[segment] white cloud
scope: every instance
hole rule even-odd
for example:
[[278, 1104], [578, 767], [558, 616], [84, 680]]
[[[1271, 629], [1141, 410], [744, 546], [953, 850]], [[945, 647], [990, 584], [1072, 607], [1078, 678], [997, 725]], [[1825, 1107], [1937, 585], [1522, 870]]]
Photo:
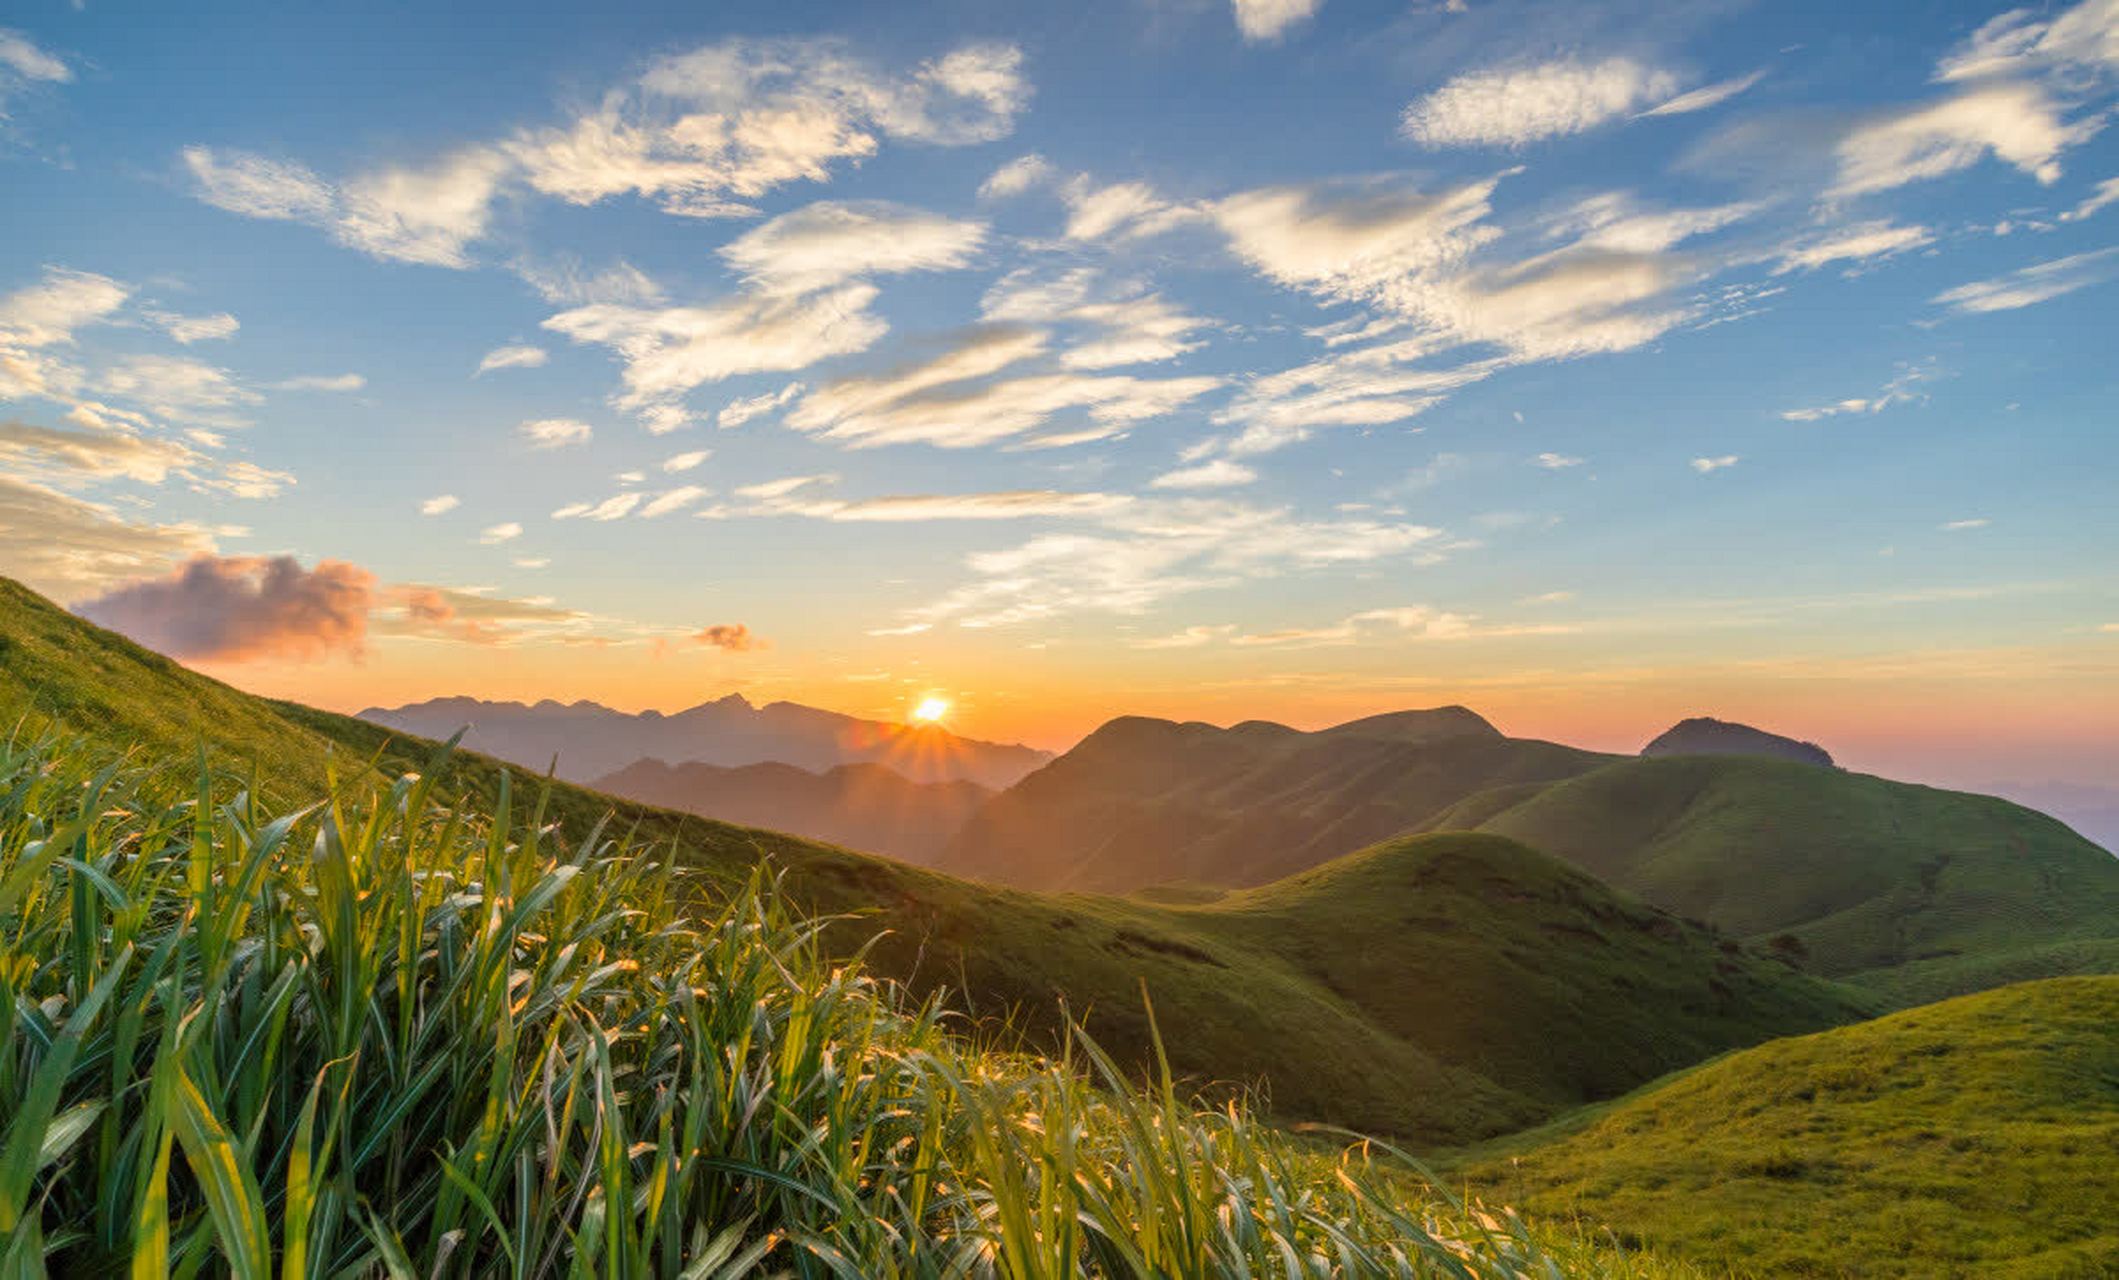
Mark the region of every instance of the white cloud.
[[1216, 378], [1149, 379], [1068, 372], [1021, 372], [1009, 377], [996, 376], [1047, 352], [1048, 338], [1042, 331], [1009, 326], [991, 326], [966, 333], [950, 348], [930, 359], [880, 375], [841, 378], [808, 393], [785, 418], [787, 426], [856, 447], [918, 442], [948, 448], [976, 447], [1025, 436], [1062, 412], [1081, 411], [1092, 425], [1023, 442], [1033, 448], [1107, 437], [1137, 423], [1159, 417], [1219, 385]]
[[1296, 518], [1284, 509], [1260, 508], [1218, 499], [1187, 498], [1125, 504], [1100, 517], [1104, 529], [1089, 532], [1046, 534], [1005, 550], [977, 553], [968, 558], [972, 581], [907, 614], [909, 622], [953, 622], [973, 628], [1009, 625], [1080, 612], [1137, 613], [1173, 596], [1304, 570], [1361, 565], [1392, 558], [1439, 559], [1430, 546], [1441, 538], [1439, 529], [1364, 519], [1312, 521]]
[[680, 510], [707, 495], [707, 489], [694, 485], [687, 485], [677, 487], [659, 494], [645, 504], [640, 511], [641, 518], [657, 518]]
[[1251, 378], [1240, 395], [1214, 416], [1217, 423], [1243, 428], [1225, 447], [1239, 457], [1262, 454], [1304, 441], [1317, 429], [1341, 427], [1369, 428], [1407, 420], [1440, 403], [1449, 392], [1485, 378], [1501, 366], [1495, 361], [1477, 361], [1450, 368], [1413, 368], [1430, 350], [1418, 341], [1389, 343], [1340, 353], [1295, 368]]
[[130, 297], [130, 287], [102, 275], [47, 266], [43, 280], [0, 298], [0, 343], [27, 348], [72, 344], [75, 330], [89, 325], [108, 321]]
[[1362, 611], [1326, 627], [1294, 628], [1233, 636], [1229, 643], [1241, 647], [1301, 648], [1357, 644], [1391, 639], [1436, 640], [1461, 640], [1572, 633], [1575, 628], [1563, 625], [1484, 624], [1476, 614], [1440, 611], [1427, 606], [1405, 606]]
[[189, 316], [163, 311], [149, 311], [145, 313], [147, 319], [162, 329], [179, 344], [186, 345], [199, 341], [222, 340], [232, 337], [240, 328], [238, 318], [226, 312], [209, 315]]
[[1788, 244], [1779, 251], [1780, 262], [1775, 274], [1814, 268], [1841, 261], [1862, 261], [1887, 256], [1933, 243], [1934, 237], [1927, 227], [1916, 225], [1898, 225], [1887, 219], [1856, 223]]
[[597, 503], [573, 503], [554, 511], [551, 518], [558, 520], [581, 518], [601, 522], [617, 521], [632, 513], [645, 499], [645, 495], [637, 490], [618, 494]]
[[693, 420], [692, 412], [682, 404], [665, 402], [638, 406], [634, 410], [650, 435], [664, 435], [690, 426]]
[[659, 468], [666, 473], [673, 474], [692, 470], [704, 462], [710, 456], [711, 450], [698, 450], [680, 453], [672, 456], [661, 463]]
[[1232, 634], [1236, 629], [1233, 623], [1216, 625], [1193, 625], [1178, 632], [1156, 637], [1141, 638], [1130, 642], [1131, 647], [1146, 650], [1190, 649], [1204, 647]]
[[1716, 107], [1753, 87], [1765, 75], [1762, 70], [1680, 94], [1641, 113], [1645, 117], [1658, 117], [1691, 113]]
[[1704, 475], [1734, 466], [1741, 461], [1740, 455], [1721, 455], [1712, 457], [1697, 457], [1692, 460], [1690, 465], [1697, 472]]
[[1063, 233], [1072, 241], [1103, 240], [1124, 241], [1158, 235], [1198, 216], [1197, 209], [1168, 201], [1145, 182], [1124, 182], [1097, 187], [1085, 176], [1069, 182], [1061, 193], [1070, 213]]
[[437, 516], [455, 509], [461, 504], [459, 498], [452, 494], [443, 494], [424, 500], [419, 507], [420, 513], [425, 516]]
[[662, 287], [633, 265], [622, 260], [600, 271], [592, 271], [570, 256], [548, 261], [517, 260], [512, 266], [517, 275], [547, 302], [557, 305], [577, 306], [598, 303], [629, 305], [661, 304], [665, 296]]
[[982, 300], [982, 315], [988, 321], [1078, 325], [1088, 329], [1088, 336], [1062, 352], [1060, 362], [1068, 368], [1097, 369], [1170, 360], [1204, 345], [1192, 336], [1213, 323], [1187, 313], [1158, 294], [1142, 292], [1136, 287], [1099, 290], [1096, 270], [1079, 267], [1055, 277], [1042, 277], [1028, 269], [1015, 270], [991, 287]]
[[1129, 497], [1091, 492], [1072, 493], [1047, 490], [1022, 490], [953, 494], [897, 495], [858, 500], [794, 497], [794, 491], [807, 485], [798, 485], [784, 493], [756, 493], [769, 486], [752, 486], [744, 493], [761, 500], [758, 506], [743, 514], [764, 515], [794, 515], [840, 522], [876, 522], [977, 521], [1043, 517], [1076, 517], [1097, 515], [1127, 504]]
[[1001, 165], [979, 187], [978, 196], [983, 199], [1003, 199], [1019, 195], [1051, 179], [1054, 167], [1041, 155], [1032, 152]]
[[1986, 518], [1969, 518], [1949, 521], [1938, 527], [1945, 531], [1967, 531], [1987, 528], [1992, 522]]
[[304, 166], [238, 151], [221, 152], [193, 145], [180, 153], [200, 199], [224, 210], [255, 218], [301, 222], [327, 230], [338, 242], [378, 258], [455, 268], [468, 267], [467, 246], [486, 232], [493, 202], [510, 169], [504, 156], [488, 148], [468, 147], [422, 167], [391, 167], [360, 175], [337, 187]]
[[797, 371], [826, 358], [865, 350], [888, 331], [884, 321], [867, 310], [878, 293], [873, 285], [859, 283], [801, 297], [739, 295], [710, 305], [661, 309], [595, 304], [560, 313], [545, 321], [544, 327], [578, 342], [609, 346], [625, 363], [623, 407], [635, 408], [672, 400], [701, 385], [746, 373]]
[[96, 383], [101, 392], [138, 404], [166, 418], [215, 425], [241, 425], [241, 420], [228, 416], [223, 410], [259, 401], [258, 394], [239, 385], [226, 370], [184, 357], [134, 354], [105, 370]]
[[302, 391], [351, 392], [363, 389], [366, 385], [365, 377], [358, 374], [349, 373], [336, 375], [302, 375], [271, 384], [275, 389]]
[[17, 420], [0, 420], [0, 459], [19, 474], [41, 468], [69, 477], [92, 479], [122, 478], [150, 485], [161, 485], [172, 472], [184, 472], [203, 465], [208, 461], [196, 451], [180, 443], [126, 428], [104, 425], [69, 427], [48, 427]]
[[2040, 87], [2024, 83], [2004, 82], [1976, 85], [1957, 94], [1931, 102], [1881, 112], [1849, 127], [1836, 145], [1837, 174], [1828, 194], [1840, 198], [1874, 193], [1968, 169], [1990, 154], [2047, 185], [2060, 178], [2059, 154], [2095, 134], [2101, 122], [2096, 116], [2072, 123], [2062, 121], [2057, 103]]
[[983, 223], [961, 221], [907, 206], [880, 201], [842, 202], [820, 201], [768, 221], [725, 245], [719, 255], [748, 279], [753, 288], [772, 293], [803, 293], [871, 275], [960, 268], [968, 264], [983, 242], [986, 230]]
[[2119, 0], [2085, 0], [2049, 18], [2050, 7], [2012, 9], [1990, 20], [1938, 64], [1939, 80], [1964, 80], [2055, 71], [2101, 74], [2119, 67]]
[[1784, 411], [1780, 415], [1784, 420], [1794, 422], [1813, 422], [1832, 417], [1853, 414], [1875, 414], [1900, 403], [1923, 403], [1929, 398], [1918, 386], [1939, 376], [1932, 362], [1924, 361], [1901, 366], [1900, 371], [1875, 396], [1850, 398], [1829, 404]]
[[523, 531], [523, 526], [517, 522], [505, 522], [488, 527], [481, 533], [479, 541], [484, 545], [498, 545], [516, 539]]
[[2087, 219], [2103, 209], [2119, 202], [2119, 176], [2103, 181], [2086, 197], [2072, 209], [2059, 214], [2060, 221], [2071, 222]]
[[213, 532], [195, 524], [155, 524], [131, 521], [110, 508], [13, 475], [0, 473], [0, 572], [64, 602], [97, 595], [129, 581], [165, 572], [178, 562], [215, 551]]
[[[15, 30], [0, 28], [0, 69], [25, 81], [57, 83], [71, 82], [73, 73], [63, 60], [39, 47], [24, 34]], [[0, 78], [0, 94], [4, 94], [6, 81]]]
[[827, 474], [815, 474], [784, 477], [737, 488], [736, 493], [742, 497], [765, 500], [780, 498], [804, 488], [835, 483], [838, 476]]
[[2036, 264], [2003, 275], [1955, 287], [1936, 296], [1933, 300], [1963, 313], [1982, 313], [2017, 309], [2043, 302], [2110, 279], [2119, 272], [2119, 248], [2106, 248]]
[[720, 410], [716, 418], [717, 426], [723, 429], [734, 429], [785, 406], [806, 388], [802, 382], [792, 382], [779, 390], [733, 401]]
[[874, 155], [883, 137], [945, 146], [990, 141], [1007, 134], [1030, 96], [1019, 49], [1004, 44], [968, 44], [905, 73], [884, 72], [840, 40], [730, 40], [655, 61], [637, 83], [607, 95], [597, 107], [562, 127], [519, 132], [508, 145], [533, 189], [580, 205], [627, 193], [659, 199], [667, 212], [691, 216], [744, 216], [754, 211], [745, 202], [792, 181], [828, 181], [834, 162]]
[[570, 419], [545, 419], [522, 422], [517, 429], [517, 434], [530, 443], [532, 448], [543, 450], [586, 444], [592, 439], [593, 429], [589, 424]]
[[1490, 145], [1518, 148], [1543, 139], [1579, 133], [1674, 97], [1680, 81], [1674, 74], [1623, 56], [1592, 62], [1569, 59], [1510, 69], [1492, 69], [1463, 73], [1405, 109], [1400, 128], [1406, 137], [1430, 147]]
[[1256, 470], [1223, 458], [1216, 458], [1200, 464], [1163, 473], [1150, 482], [1152, 488], [1186, 490], [1235, 487], [1253, 483], [1257, 478]]
[[533, 368], [543, 366], [549, 360], [549, 353], [542, 348], [525, 345], [512, 345], [497, 348], [487, 353], [478, 364], [474, 377], [490, 371], [517, 368]]
[[1539, 467], [1550, 470], [1566, 469], [1583, 465], [1586, 459], [1554, 452], [1544, 452], [1537, 455], [1532, 461]]
[[1231, 0], [1235, 21], [1244, 39], [1253, 42], [1277, 40], [1295, 25], [1311, 17], [1321, 5], [1324, 0]]

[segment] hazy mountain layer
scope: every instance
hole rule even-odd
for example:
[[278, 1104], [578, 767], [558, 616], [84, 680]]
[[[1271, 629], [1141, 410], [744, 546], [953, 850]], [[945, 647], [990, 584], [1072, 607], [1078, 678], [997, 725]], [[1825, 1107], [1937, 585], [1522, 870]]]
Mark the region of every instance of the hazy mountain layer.
[[693, 762], [672, 765], [660, 760], [641, 760], [591, 783], [597, 790], [649, 804], [749, 826], [764, 827], [919, 863], [928, 863], [992, 792], [970, 781], [915, 783], [882, 764], [843, 765], [817, 773], [774, 762], [729, 768]]
[[464, 745], [541, 773], [556, 760], [558, 777], [585, 783], [644, 759], [737, 766], [774, 761], [814, 772], [852, 763], [881, 763], [914, 782], [972, 781], [989, 788], [1006, 787], [1047, 760], [1050, 754], [1026, 747], [967, 740], [934, 725], [911, 726], [863, 719], [782, 701], [756, 706], [733, 694], [670, 715], [651, 710], [632, 715], [591, 702], [491, 702], [468, 698], [442, 698], [395, 708], [371, 708], [358, 713], [362, 719], [424, 737], [444, 739], [467, 727]]
[[1450, 707], [1373, 717], [1311, 733], [1257, 720], [1229, 728], [1136, 717], [1114, 719], [1064, 755], [991, 800], [952, 843], [939, 864], [949, 871], [1035, 888], [1126, 892], [1168, 882], [1259, 885], [1411, 829], [1469, 795], [1495, 786], [1564, 779], [1614, 758], [1541, 741], [1508, 739], [1468, 709]]

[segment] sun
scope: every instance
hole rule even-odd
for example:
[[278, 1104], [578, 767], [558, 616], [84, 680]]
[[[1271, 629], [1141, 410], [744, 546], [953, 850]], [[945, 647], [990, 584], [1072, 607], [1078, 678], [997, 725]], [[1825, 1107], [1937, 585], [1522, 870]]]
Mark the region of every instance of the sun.
[[912, 720], [919, 723], [931, 724], [940, 722], [951, 710], [951, 703], [946, 699], [938, 696], [930, 695], [925, 697], [916, 705], [911, 714]]

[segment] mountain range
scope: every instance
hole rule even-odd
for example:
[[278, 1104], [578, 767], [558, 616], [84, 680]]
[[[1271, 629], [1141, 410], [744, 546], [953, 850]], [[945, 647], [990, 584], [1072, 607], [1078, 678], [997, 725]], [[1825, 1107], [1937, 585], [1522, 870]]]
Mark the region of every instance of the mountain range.
[[663, 808], [695, 813], [738, 824], [768, 828], [918, 863], [930, 862], [993, 792], [972, 781], [914, 782], [884, 764], [844, 764], [818, 773], [775, 762], [729, 767], [693, 762], [674, 764], [648, 758], [593, 781], [594, 789]]
[[358, 713], [359, 719], [439, 741], [464, 730], [463, 745], [540, 773], [551, 767], [564, 780], [585, 784], [644, 759], [735, 766], [774, 762], [816, 772], [856, 763], [884, 764], [913, 782], [971, 781], [989, 789], [1007, 786], [1050, 759], [1050, 753], [1022, 746], [963, 739], [936, 725], [908, 725], [864, 719], [783, 701], [754, 705], [738, 693], [673, 713], [626, 713], [589, 701], [520, 703], [449, 697], [391, 708], [369, 708]]

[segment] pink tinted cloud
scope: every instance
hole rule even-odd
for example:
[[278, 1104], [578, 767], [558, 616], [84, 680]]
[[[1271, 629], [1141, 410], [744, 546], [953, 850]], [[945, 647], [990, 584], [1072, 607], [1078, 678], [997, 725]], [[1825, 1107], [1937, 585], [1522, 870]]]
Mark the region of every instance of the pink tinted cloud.
[[168, 577], [131, 584], [75, 607], [80, 615], [174, 658], [232, 661], [262, 658], [317, 660], [340, 654], [358, 658], [363, 649], [376, 580], [367, 570], [343, 561], [324, 560], [308, 570], [292, 557], [233, 557], [199, 556]]

